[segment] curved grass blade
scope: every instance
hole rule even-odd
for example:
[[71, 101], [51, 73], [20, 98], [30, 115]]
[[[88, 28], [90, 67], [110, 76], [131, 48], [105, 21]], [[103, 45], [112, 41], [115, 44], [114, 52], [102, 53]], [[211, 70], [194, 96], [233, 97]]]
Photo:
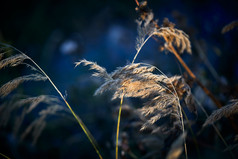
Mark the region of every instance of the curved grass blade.
[[37, 63], [32, 59], [21, 51], [14, 47], [10, 45], [1, 43], [0, 44], [1, 45], [12, 48], [13, 49], [19, 52], [20, 53], [33, 63], [39, 70], [49, 81], [54, 88], [63, 100], [71, 112], [86, 135], [90, 142], [93, 146], [100, 159], [102, 159], [102, 157], [99, 151], [99, 149], [98, 145], [96, 141], [86, 126], [83, 122], [81, 118], [75, 114], [75, 113], [72, 109], [68, 102], [67, 102], [65, 98], [56, 86], [51, 79]]
[[0, 156], [1, 156], [7, 159], [11, 159], [9, 157], [1, 153], [0, 152]]

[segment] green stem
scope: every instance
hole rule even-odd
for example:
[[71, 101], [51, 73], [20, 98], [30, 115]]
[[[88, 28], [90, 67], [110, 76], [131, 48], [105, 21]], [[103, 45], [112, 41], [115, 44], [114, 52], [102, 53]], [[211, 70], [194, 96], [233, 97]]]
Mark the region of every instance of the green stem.
[[118, 159], [118, 146], [119, 132], [120, 123], [121, 115], [122, 106], [123, 100], [123, 95], [121, 98], [119, 111], [118, 116], [117, 128], [116, 141], [116, 155], [115, 153], [116, 157], [115, 155], [116, 159]]

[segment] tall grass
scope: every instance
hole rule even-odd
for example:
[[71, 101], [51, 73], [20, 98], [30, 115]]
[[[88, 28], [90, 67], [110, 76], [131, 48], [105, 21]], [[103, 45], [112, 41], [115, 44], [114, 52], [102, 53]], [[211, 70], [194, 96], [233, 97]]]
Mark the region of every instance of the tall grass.
[[[148, 6], [147, 1], [139, 2], [135, 0], [139, 17], [136, 21], [137, 25], [138, 36], [136, 40], [136, 52], [131, 62], [124, 66], [117, 68], [110, 73], [103, 67], [94, 62], [86, 60], [81, 60], [75, 63], [75, 67], [82, 65], [87, 66], [94, 71], [93, 76], [105, 80], [95, 91], [94, 95], [100, 95], [111, 91], [111, 100], [118, 100], [119, 106], [117, 118], [115, 145], [115, 159], [120, 158], [121, 152], [128, 153], [131, 158], [140, 158], [141, 156], [133, 152], [127, 139], [124, 138], [124, 143], [120, 142], [122, 125], [121, 127], [123, 111], [128, 111], [131, 118], [136, 118], [137, 122], [133, 124], [128, 124], [128, 127], [139, 127], [137, 134], [142, 134], [143, 142], [151, 146], [155, 142], [163, 141], [163, 145], [166, 149], [164, 154], [160, 152], [163, 148], [157, 145], [150, 150], [152, 151], [141, 157], [148, 158], [157, 158], [161, 157], [169, 159], [176, 159], [182, 157], [188, 158], [189, 154], [189, 148], [187, 145], [191, 133], [197, 148], [198, 156], [200, 156], [200, 152], [198, 147], [196, 138], [210, 125], [212, 125], [216, 133], [223, 143], [226, 149], [229, 149], [229, 145], [218, 128], [214, 123], [224, 117], [228, 118], [238, 113], [238, 103], [237, 99], [231, 100], [230, 103], [224, 106], [202, 82], [198, 78], [180, 56], [186, 52], [192, 55], [192, 45], [187, 34], [182, 30], [175, 28], [175, 24], [165, 18], [160, 26], [155, 19], [152, 11]], [[40, 117], [31, 123], [21, 136], [23, 140], [32, 130], [34, 135], [33, 143], [36, 143], [47, 122], [45, 118], [49, 115], [56, 114], [62, 111], [71, 113], [84, 132], [100, 159], [102, 158], [97, 142], [80, 117], [74, 111], [61, 92], [42, 68], [31, 58], [24, 53], [12, 46], [0, 43], [6, 49], [13, 50], [18, 53], [5, 57], [6, 52], [0, 53], [0, 70], [9, 67], [15, 67], [21, 65], [28, 66], [34, 73], [17, 77], [0, 86], [0, 99], [8, 98], [13, 99], [4, 103], [0, 106], [0, 111], [5, 113], [0, 117], [1, 125], [6, 125], [13, 110], [19, 108], [23, 108], [22, 112], [16, 120], [14, 130], [15, 134], [17, 134], [25, 116], [31, 112], [41, 103], [46, 103], [48, 107], [39, 112]], [[151, 37], [162, 40], [162, 50], [172, 53], [191, 78], [203, 91], [219, 109], [215, 111], [209, 116], [204, 108], [192, 93], [192, 85], [189, 85], [185, 77], [181, 75], [172, 75], [168, 76], [157, 67], [143, 62], [136, 63], [137, 58], [142, 51], [143, 54], [143, 47]], [[29, 81], [49, 81], [60, 97], [68, 109], [66, 110], [58, 98], [48, 95], [41, 95], [34, 97], [24, 97], [16, 102], [14, 96], [10, 96], [12, 92], [23, 83]], [[192, 125], [195, 121], [191, 119], [187, 116], [191, 114], [197, 117], [198, 113], [197, 109], [201, 109], [205, 114], [207, 118], [201, 127], [199, 133], [194, 132]], [[126, 109], [123, 105], [125, 100], [135, 98], [141, 101], [137, 106], [131, 106]], [[226, 33], [237, 26], [237, 21], [234, 21], [223, 28], [222, 33]], [[231, 157], [235, 158], [232, 151], [230, 150]], [[234, 124], [232, 128], [236, 129], [238, 125]], [[171, 137], [169, 144], [165, 142]], [[1, 156], [8, 158], [8, 157], [0, 153]], [[230, 122], [235, 122], [231, 117]]]

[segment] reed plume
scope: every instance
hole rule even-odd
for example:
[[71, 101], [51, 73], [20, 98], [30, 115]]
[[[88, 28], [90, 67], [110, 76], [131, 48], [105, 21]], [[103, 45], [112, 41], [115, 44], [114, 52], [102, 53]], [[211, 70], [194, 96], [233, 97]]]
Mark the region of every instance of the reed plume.
[[[9, 121], [13, 117], [15, 113], [19, 113], [21, 114], [15, 117], [15, 118], [13, 130], [14, 135], [17, 136], [19, 133], [20, 128], [23, 126], [22, 124], [26, 116], [32, 112], [37, 106], [41, 105], [41, 111], [38, 113], [39, 115], [34, 121], [30, 123], [30, 125], [26, 127], [24, 132], [20, 133], [21, 139], [22, 140], [29, 134], [32, 132], [33, 136], [33, 144], [37, 144], [36, 143], [42, 132], [47, 124], [46, 117], [54, 115], [58, 115], [58, 113], [61, 113], [69, 115], [69, 111], [63, 106], [61, 101], [56, 97], [47, 95], [39, 95], [41, 96], [33, 97], [23, 97], [19, 100], [19, 96], [16, 96], [12, 97], [11, 102], [7, 101], [2, 104], [0, 108], [0, 113], [2, 114], [0, 118], [0, 125], [1, 127], [6, 126]], [[48, 107], [43, 107], [42, 103], [43, 103]]]
[[237, 27], [238, 27], [238, 21], [236, 20], [237, 21], [232, 21], [232, 22], [228, 24], [223, 27], [221, 33], [224, 34], [232, 30]]
[[42, 132], [46, 126], [47, 125], [47, 121], [46, 120], [48, 116], [57, 115], [57, 113], [62, 112], [69, 112], [61, 105], [55, 104], [57, 105], [50, 105], [45, 109], [41, 110], [39, 113], [39, 117], [34, 120], [25, 130], [21, 135], [21, 140], [23, 140], [28, 135], [32, 132], [33, 142], [31, 142], [35, 145]]
[[231, 99], [231, 103], [215, 111], [208, 117], [203, 125], [203, 127], [205, 127], [209, 125], [214, 123], [215, 122], [219, 120], [223, 117], [229, 117], [234, 114], [238, 113], [238, 100], [236, 99], [232, 100]]
[[[140, 2], [136, 1], [137, 6], [139, 6], [135, 9], [139, 12], [140, 16], [138, 25], [139, 31], [149, 25], [147, 24], [152, 24], [151, 29], [149, 29], [154, 31], [149, 34], [143, 36], [139, 35], [148, 32], [140, 32], [138, 33], [139, 37], [147, 37], [144, 41], [143, 43], [138, 43], [139, 39], [136, 43], [140, 45], [139, 48], [136, 44], [137, 48], [138, 48], [133, 60], [132, 59], [132, 63], [134, 63], [141, 49], [148, 39], [149, 40], [154, 34], [154, 37], [162, 37], [164, 41], [163, 45], [162, 46], [162, 50], [166, 50], [174, 54], [177, 59], [187, 72], [189, 75], [202, 89], [211, 99], [216, 105], [219, 109], [222, 105], [221, 102], [218, 100], [216, 98], [200, 81], [190, 69], [180, 56], [179, 53], [182, 54], [185, 50], [189, 53], [191, 54], [192, 53], [191, 49], [191, 45], [189, 40], [189, 36], [181, 30], [179, 30], [175, 28], [175, 24], [170, 22], [167, 18], [165, 18], [162, 25], [160, 27], [157, 23], [157, 20], [153, 20], [150, 15], [154, 15], [151, 9], [147, 6], [147, 1], [143, 1], [139, 3]], [[144, 23], [148, 25], [143, 25]], [[149, 23], [146, 21], [150, 21]]]
[[28, 59], [27, 56], [20, 54], [16, 54], [18, 55], [11, 56], [7, 58], [3, 59], [0, 58], [1, 62], [0, 60], [0, 71], [3, 67], [4, 68], [8, 66], [9, 67], [13, 67], [23, 63], [24, 60]]
[[[102, 94], [107, 91], [113, 91], [112, 100], [119, 99], [123, 97], [137, 98], [146, 99], [151, 99], [146, 102], [142, 108], [138, 109], [140, 113], [149, 118], [145, 124], [141, 128], [141, 130], [146, 129], [149, 125], [153, 124], [161, 118], [168, 116], [172, 116], [177, 120], [181, 121], [181, 115], [178, 110], [180, 106], [179, 99], [182, 99], [184, 94], [189, 91], [188, 86], [182, 79], [183, 78], [179, 76], [175, 76], [170, 78], [164, 75], [154, 74], [153, 71], [157, 68], [151, 65], [140, 63], [129, 64], [123, 67], [119, 67], [111, 73], [107, 73], [105, 69], [93, 62], [85, 60], [80, 61], [75, 63], [77, 67], [79, 64], [88, 65], [91, 70], [96, 70], [97, 72], [92, 75], [104, 78], [105, 82], [95, 91], [95, 95]], [[173, 86], [173, 83], [176, 84], [176, 87]]]
[[138, 35], [136, 41], [136, 48], [137, 52], [134, 57], [132, 63], [134, 63], [136, 58], [144, 44], [149, 40], [152, 36], [165, 39], [164, 40], [164, 45], [163, 43], [162, 48], [174, 54], [174, 50], [172, 49], [173, 45], [176, 46], [179, 51], [180, 55], [181, 54], [186, 50], [188, 53], [192, 54], [190, 41], [189, 36], [181, 30], [175, 28], [175, 24], [170, 22], [167, 17], [165, 18], [162, 25], [160, 27], [157, 23], [158, 20], [154, 20], [154, 16], [152, 10], [147, 7], [147, 2], [138, 7], [146, 8], [148, 9], [139, 9], [141, 18], [136, 21], [138, 28], [137, 26]]
[[16, 78], [8, 82], [2, 86], [1, 85], [0, 92], [0, 97], [5, 97], [9, 94], [21, 84], [24, 82], [31, 81], [43, 81], [47, 80], [47, 78], [43, 76], [42, 75], [37, 73], [38, 74], [32, 74], [19, 77]]
[[[15, 105], [16, 108], [14, 109], [19, 108], [24, 107], [24, 108], [21, 115], [15, 120], [14, 127], [14, 134], [16, 135], [18, 132], [20, 128], [25, 116], [28, 114], [29, 114], [41, 104], [43, 103], [49, 106], [54, 105], [58, 105], [58, 106], [63, 108], [62, 103], [58, 98], [53, 96], [47, 95], [38, 95], [40, 96], [33, 97], [29, 97], [21, 99], [18, 100]], [[66, 108], [65, 111], [66, 112], [67, 112]], [[42, 111], [44, 110], [43, 108]]]
[[170, 47], [172, 45], [176, 46], [179, 51], [179, 53], [183, 54], [185, 50], [189, 53], [191, 54], [192, 53], [191, 48], [190, 39], [189, 41], [189, 36], [181, 30], [174, 28], [174, 26], [171, 26], [169, 25], [165, 27], [164, 26], [154, 32], [153, 35], [164, 38], [165, 42], [164, 44], [164, 48], [171, 52], [173, 52]]

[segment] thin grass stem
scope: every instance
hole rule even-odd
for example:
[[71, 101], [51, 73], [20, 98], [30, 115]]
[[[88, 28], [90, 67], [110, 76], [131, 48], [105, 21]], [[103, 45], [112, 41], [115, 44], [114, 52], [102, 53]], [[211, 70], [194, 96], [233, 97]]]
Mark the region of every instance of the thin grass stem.
[[0, 152], [0, 156], [4, 157], [5, 159], [9, 159], [11, 158], [7, 156], [1, 153]]
[[118, 159], [118, 146], [119, 132], [120, 124], [121, 114], [123, 99], [123, 95], [122, 95], [120, 103], [119, 113], [118, 114], [117, 128], [116, 139], [116, 151], [115, 156], [116, 154], [115, 158]]
[[132, 65], [135, 61], [135, 60], [137, 57], [140, 51], [146, 42], [153, 36], [154, 32], [152, 32], [144, 41], [140, 47], [138, 48], [137, 52], [134, 57], [132, 63]]

